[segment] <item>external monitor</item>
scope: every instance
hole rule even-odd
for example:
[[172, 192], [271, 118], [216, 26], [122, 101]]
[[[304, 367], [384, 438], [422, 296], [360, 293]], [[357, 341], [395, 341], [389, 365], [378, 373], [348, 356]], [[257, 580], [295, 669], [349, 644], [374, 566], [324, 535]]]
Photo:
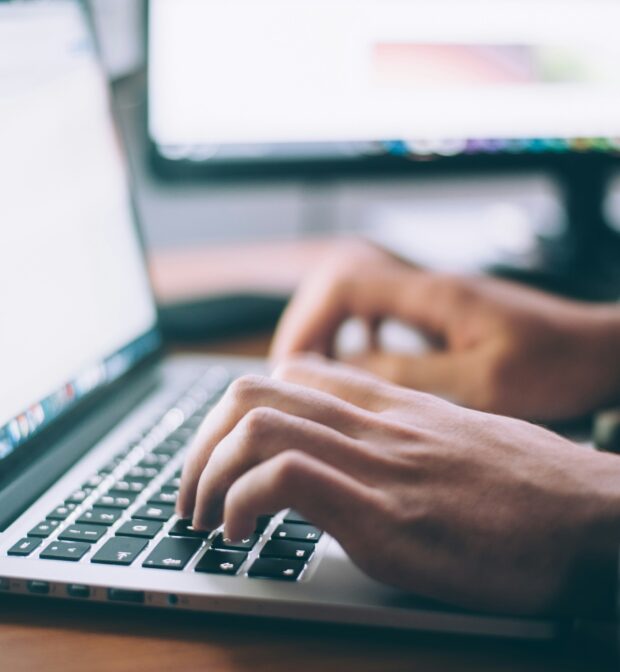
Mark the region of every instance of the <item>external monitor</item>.
[[461, 161], [510, 157], [539, 159], [575, 153], [620, 154], [620, 44], [616, 35], [620, 20], [620, 4], [615, 0], [225, 0], [151, 0], [149, 11], [149, 133], [161, 166], [254, 167], [265, 170], [278, 166], [386, 166], [421, 161]]

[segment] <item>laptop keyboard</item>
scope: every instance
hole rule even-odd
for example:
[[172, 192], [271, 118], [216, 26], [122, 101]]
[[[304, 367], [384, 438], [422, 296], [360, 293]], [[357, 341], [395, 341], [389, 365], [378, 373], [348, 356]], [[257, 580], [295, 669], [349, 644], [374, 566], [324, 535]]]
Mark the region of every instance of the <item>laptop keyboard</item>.
[[323, 533], [294, 511], [259, 516], [254, 533], [245, 539], [233, 541], [224, 537], [222, 530], [198, 531], [193, 529], [189, 520], [181, 520], [174, 513], [180, 482], [183, 454], [205, 416], [222, 395], [231, 380], [230, 374], [221, 367], [212, 367], [202, 374], [161, 417], [50, 512], [47, 517], [10, 548], [7, 555], [70, 562], [80, 562], [173, 571], [192, 571], [211, 574], [291, 581], [302, 579]]

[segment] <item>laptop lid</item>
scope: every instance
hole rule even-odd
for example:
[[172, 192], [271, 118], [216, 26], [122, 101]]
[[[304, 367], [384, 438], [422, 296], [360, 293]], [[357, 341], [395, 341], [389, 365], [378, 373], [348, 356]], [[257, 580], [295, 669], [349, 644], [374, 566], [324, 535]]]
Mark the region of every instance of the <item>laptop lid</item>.
[[110, 387], [152, 355], [160, 346], [154, 302], [132, 206], [126, 164], [112, 118], [108, 93], [84, 10], [77, 0], [0, 3], [0, 251], [0, 484], [11, 480], [22, 466], [47, 448], [41, 438]]

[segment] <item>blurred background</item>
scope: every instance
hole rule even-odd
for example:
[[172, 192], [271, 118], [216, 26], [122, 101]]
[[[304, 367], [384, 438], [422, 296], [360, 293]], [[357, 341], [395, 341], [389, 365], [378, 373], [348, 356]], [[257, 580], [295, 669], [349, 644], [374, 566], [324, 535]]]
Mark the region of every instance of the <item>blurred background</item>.
[[336, 236], [364, 235], [425, 266], [459, 272], [490, 271], [563, 293], [593, 300], [615, 298], [620, 281], [620, 163], [620, 49], [613, 33], [620, 20], [620, 7], [609, 0], [495, 0], [445, 0], [323, 1], [288, 3], [281, 0], [89, 0], [137, 185], [137, 204], [151, 257], [154, 280], [169, 328], [179, 337], [202, 337], [227, 316], [230, 329], [259, 327], [272, 322], [304, 273], [313, 268]]

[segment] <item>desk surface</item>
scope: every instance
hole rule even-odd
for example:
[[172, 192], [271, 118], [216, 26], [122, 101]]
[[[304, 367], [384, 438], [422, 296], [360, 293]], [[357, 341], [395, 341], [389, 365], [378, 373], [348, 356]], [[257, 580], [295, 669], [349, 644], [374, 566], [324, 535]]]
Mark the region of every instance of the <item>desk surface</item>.
[[[435, 636], [320, 625], [314, 625], [126, 608], [3, 595], [0, 599], [0, 671], [15, 672], [84, 672], [198, 671], [213, 672], [307, 672], [319, 669], [323, 672], [402, 672], [406, 670], [425, 672], [556, 672], [590, 672], [594, 669], [587, 659], [553, 645], [493, 641], [468, 638]], [[251, 342], [216, 344], [209, 351], [256, 355], [265, 352], [267, 339], [259, 339]]]
[[596, 669], [566, 653], [560, 653], [549, 646], [403, 633], [264, 621], [228, 617], [160, 612], [86, 604], [65, 603], [37, 598], [6, 597], [0, 598], [0, 669], [13, 672], [168, 672], [190, 671], [221, 672], [315, 672], [403, 672], [410, 669], [425, 672], [576, 672]]

